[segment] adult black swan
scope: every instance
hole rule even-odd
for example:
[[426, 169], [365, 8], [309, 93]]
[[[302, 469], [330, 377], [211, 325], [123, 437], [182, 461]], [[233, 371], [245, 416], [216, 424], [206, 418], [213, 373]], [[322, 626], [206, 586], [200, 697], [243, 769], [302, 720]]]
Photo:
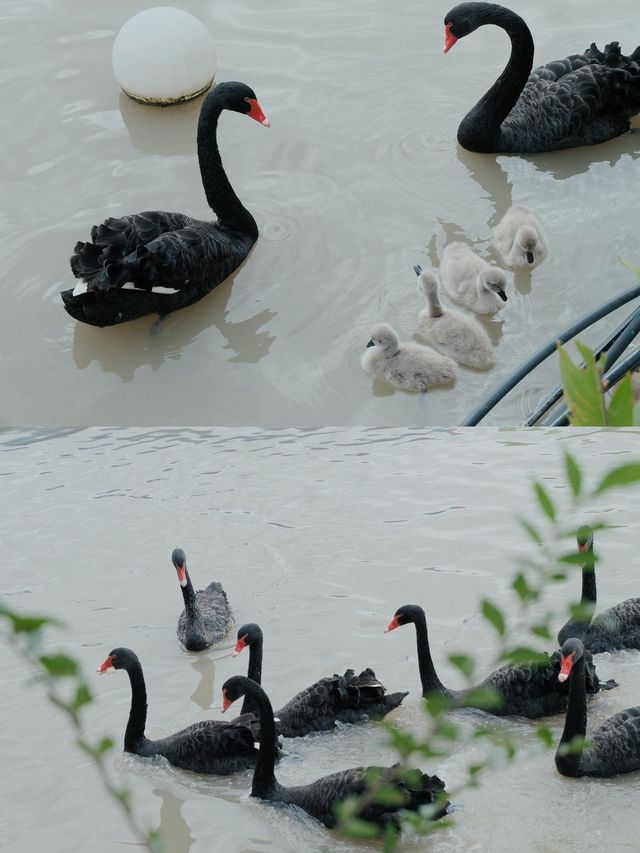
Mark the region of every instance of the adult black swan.
[[582, 592], [578, 616], [568, 621], [559, 632], [557, 641], [561, 644], [571, 637], [577, 637], [583, 642], [592, 654], [623, 649], [640, 649], [640, 598], [632, 598], [615, 605], [593, 618], [597, 598], [594, 555], [593, 554], [593, 532], [588, 528], [582, 528], [577, 535], [579, 552], [586, 554], [582, 569]]
[[367, 789], [367, 777], [372, 771], [380, 770], [398, 795], [398, 801], [387, 805], [367, 803], [357, 817], [383, 827], [389, 824], [398, 824], [400, 810], [417, 811], [421, 806], [434, 804], [434, 818], [443, 816], [448, 805], [443, 782], [436, 776], [429, 776], [416, 770], [416, 777], [410, 784], [397, 777], [396, 767], [384, 768], [360, 767], [342, 771], [321, 778], [307, 785], [292, 787], [286, 787], [279, 784], [274, 774], [274, 752], [276, 741], [276, 730], [272, 706], [264, 690], [254, 680], [241, 676], [233, 676], [223, 684], [223, 712], [241, 696], [250, 696], [258, 712], [260, 722], [261, 738], [258, 758], [254, 772], [251, 795], [260, 799], [296, 805], [331, 828], [336, 824], [335, 806], [347, 798], [364, 794]]
[[179, 640], [188, 651], [202, 651], [223, 639], [231, 628], [232, 617], [226, 594], [219, 582], [213, 581], [203, 590], [195, 591], [187, 569], [185, 552], [177, 547], [172, 553], [172, 561], [176, 569], [185, 607], [178, 620], [177, 633]]
[[510, 59], [504, 71], [489, 90], [464, 118], [458, 129], [458, 142], [470, 151], [504, 153], [536, 153], [604, 142], [629, 130], [629, 119], [640, 111], [640, 46], [629, 56], [622, 55], [617, 42], [609, 43], [601, 53], [594, 43], [585, 51], [537, 68], [532, 72], [534, 45], [530, 31], [521, 17], [500, 5], [482, 2], [464, 2], [455, 7], [445, 16], [445, 53], [459, 40], [484, 24], [494, 24], [507, 31], [512, 45]]
[[219, 219], [214, 222], [197, 220], [180, 213], [152, 211], [107, 220], [91, 230], [91, 242], [78, 242], [71, 258], [72, 273], [82, 282], [73, 289], [61, 292], [65, 308], [73, 318], [96, 326], [109, 326], [155, 313], [163, 315], [196, 302], [229, 276], [244, 260], [258, 237], [258, 228], [253, 217], [236, 196], [223, 168], [217, 142], [217, 125], [221, 112], [226, 109], [245, 114], [264, 125], [270, 126], [252, 89], [240, 82], [225, 82], [217, 85], [203, 101], [198, 124], [198, 159], [207, 202]]
[[[476, 687], [465, 690], [451, 690], [442, 684], [435, 670], [430, 650], [425, 611], [418, 605], [405, 605], [397, 610], [384, 632], [389, 632], [402, 625], [414, 623], [416, 632], [418, 660], [423, 697], [435, 692], [448, 696], [455, 707], [480, 707], [497, 716], [519, 715], [533, 719], [564, 711], [567, 706], [567, 688], [557, 680], [560, 669], [560, 652], [556, 652], [550, 657], [548, 664], [506, 665], [493, 672]], [[602, 689], [610, 689], [618, 685], [614, 681], [602, 683], [598, 678], [589, 653], [587, 651], [587, 691], [593, 695]], [[479, 688], [492, 688], [501, 702], [491, 708], [474, 704], [473, 694]]]
[[[301, 737], [313, 732], [333, 730], [337, 721], [345, 723], [358, 723], [373, 719], [380, 719], [398, 706], [409, 693], [403, 692], [386, 695], [386, 689], [377, 679], [373, 671], [367, 667], [359, 676], [352, 670], [347, 670], [343, 676], [337, 675], [323, 678], [297, 694], [284, 706], [275, 712], [279, 734], [284, 737]], [[263, 649], [263, 632], [257, 624], [249, 623], [239, 628], [234, 656], [249, 646], [248, 677], [261, 685]], [[258, 713], [253, 696], [246, 693], [241, 713]]]
[[[200, 773], [226, 775], [255, 765], [258, 753], [255, 742], [259, 733], [257, 725], [207, 720], [196, 723], [168, 737], [154, 741], [144, 736], [147, 712], [147, 693], [142, 669], [139, 659], [133, 651], [127, 648], [117, 648], [111, 651], [98, 670], [101, 674], [117, 669], [123, 669], [128, 673], [132, 690], [131, 707], [124, 740], [124, 751], [146, 757], [162, 755], [174, 766]], [[276, 741], [272, 740], [269, 748], [276, 749]]]
[[617, 713], [588, 735], [588, 744], [577, 751], [572, 741], [577, 737], [584, 739], [586, 735], [587, 713], [585, 690], [585, 650], [582, 642], [576, 638], [567, 638], [561, 649], [561, 671], [557, 678], [561, 681], [569, 680], [569, 697], [564, 730], [555, 757], [556, 767], [561, 774], [574, 777], [585, 776], [604, 777], [640, 770], [640, 707], [632, 707]]

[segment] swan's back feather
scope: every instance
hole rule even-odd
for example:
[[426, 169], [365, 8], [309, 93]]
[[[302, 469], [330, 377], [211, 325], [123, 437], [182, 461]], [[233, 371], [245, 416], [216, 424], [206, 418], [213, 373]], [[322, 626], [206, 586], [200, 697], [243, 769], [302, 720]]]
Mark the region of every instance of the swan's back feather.
[[199, 618], [192, 618], [184, 609], [178, 618], [177, 634], [181, 643], [189, 650], [202, 650], [222, 640], [228, 633], [232, 624], [232, 616], [226, 593], [219, 582], [213, 581], [205, 589], [196, 592], [196, 606]]

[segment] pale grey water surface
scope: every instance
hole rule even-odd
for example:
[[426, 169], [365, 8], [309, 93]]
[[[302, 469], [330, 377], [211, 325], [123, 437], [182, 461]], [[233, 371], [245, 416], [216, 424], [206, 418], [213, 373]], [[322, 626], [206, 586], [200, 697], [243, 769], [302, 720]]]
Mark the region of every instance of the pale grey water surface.
[[[372, 849], [339, 840], [306, 816], [249, 799], [250, 773], [208, 779], [120, 752], [130, 702], [129, 682], [122, 671], [100, 678], [93, 673], [114, 646], [130, 646], [141, 656], [149, 693], [148, 735], [163, 736], [199, 719], [220, 718], [220, 688], [227, 676], [245, 671], [247, 656], [232, 659], [234, 632], [216, 649], [192, 655], [180, 649], [174, 632], [182, 601], [169, 555], [176, 544], [185, 548], [195, 585], [221, 580], [235, 612], [236, 623], [258, 620], [266, 635], [264, 684], [277, 704], [322, 675], [371, 665], [389, 689], [412, 691], [393, 718], [417, 734], [423, 730], [413, 629], [406, 628], [384, 636], [383, 629], [399, 605], [420, 602], [428, 612], [434, 654], [445, 683], [460, 685], [460, 677], [446, 661], [447, 654], [466, 648], [479, 656], [479, 673], [492, 666], [496, 635], [479, 614], [479, 600], [488, 594], [509, 613], [516, 633], [521, 622], [509, 585], [520, 556], [531, 554], [514, 514], [535, 515], [530, 478], [539, 477], [562, 508], [569, 503], [561, 473], [563, 449], [570, 448], [593, 483], [610, 467], [635, 457], [638, 432], [354, 429], [281, 432], [95, 428], [85, 431], [7, 431], [0, 438], [0, 529], [4, 567], [0, 597], [19, 611], [57, 613], [67, 624], [55, 639], [83, 662], [96, 698], [86, 717], [92, 735], [113, 734], [119, 747], [108, 761], [118, 781], [132, 788], [136, 811], [146, 825], [163, 829], [168, 852], [286, 853]], [[67, 722], [52, 708], [11, 650], [3, 643], [1, 726], [0, 846], [11, 853], [113, 852], [132, 842], [121, 816], [103, 792], [88, 761], [72, 744]], [[410, 849], [489, 851], [623, 850], [637, 848], [638, 773], [606, 781], [567, 780], [555, 772], [552, 753], [541, 750], [529, 721], [503, 721], [530, 752], [522, 761], [489, 771], [481, 788], [456, 796], [455, 827]], [[615, 527], [598, 535], [600, 609], [638, 593], [637, 534], [640, 490], [611, 491], [587, 514], [568, 523], [604, 517]], [[287, 742], [287, 754], [277, 770], [281, 782], [298, 784], [346, 767], [393, 760], [381, 731], [373, 725]], [[598, 656], [600, 675], [620, 681], [619, 689], [598, 697], [590, 707], [591, 725], [640, 700], [638, 653]], [[456, 787], [479, 746], [422, 764]], [[567, 604], [579, 594], [577, 576], [534, 610], [535, 617], [552, 605], [561, 625]], [[463, 711], [457, 722], [468, 728], [478, 717]], [[563, 721], [557, 716], [548, 721], [557, 738]]]
[[[528, 158], [478, 155], [459, 149], [454, 138], [459, 121], [503, 69], [510, 48], [503, 32], [486, 26], [443, 56], [443, 18], [453, 1], [391, 3], [385, 0], [224, 0], [175, 3], [199, 16], [213, 32], [219, 55], [218, 80], [239, 79], [251, 83], [272, 123], [270, 131], [228, 113], [220, 124], [221, 151], [233, 184], [258, 221], [262, 236], [243, 269], [199, 303], [172, 316], [152, 333], [153, 318], [102, 331], [76, 322], [65, 314], [58, 293], [74, 283], [67, 262], [76, 240], [87, 240], [91, 226], [107, 217], [157, 208], [208, 216], [195, 157], [195, 131], [200, 101], [166, 111], [137, 105], [120, 95], [111, 68], [112, 39], [130, 15], [150, 5], [142, 0], [98, 4], [69, 0], [19, 0], [0, 4], [3, 197], [0, 223], [2, 422], [6, 424], [73, 424], [452, 425], [459, 421], [530, 352], [587, 310], [635, 283], [620, 259], [637, 263], [638, 129], [605, 145]], [[497, 368], [483, 375], [463, 369], [456, 386], [421, 396], [392, 391], [369, 380], [358, 365], [373, 323], [384, 319], [412, 338], [419, 307], [412, 264], [436, 264], [447, 239], [463, 236], [490, 258], [490, 228], [512, 202], [532, 206], [547, 227], [551, 257], [532, 277], [521, 275], [500, 319], [487, 322], [497, 348]], [[627, 54], [640, 42], [637, 0], [566, 0], [511, 0], [533, 30], [539, 64], [619, 38]], [[492, 423], [518, 424], [557, 375], [554, 358], [490, 417]], [[620, 314], [583, 338], [594, 344], [619, 322]]]

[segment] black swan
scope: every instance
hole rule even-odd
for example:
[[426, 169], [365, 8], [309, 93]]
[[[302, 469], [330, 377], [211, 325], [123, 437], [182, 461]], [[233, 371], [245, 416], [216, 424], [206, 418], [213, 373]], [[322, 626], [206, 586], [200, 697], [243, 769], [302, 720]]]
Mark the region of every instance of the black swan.
[[[559, 683], [557, 677], [560, 670], [560, 654], [557, 650], [551, 657], [548, 665], [506, 665], [493, 672], [479, 685], [469, 690], [450, 690], [441, 683], [437, 675], [431, 655], [425, 613], [419, 605], [405, 605], [397, 610], [384, 632], [389, 632], [402, 625], [414, 623], [416, 631], [418, 661], [423, 697], [435, 692], [451, 697], [455, 707], [477, 707], [468, 697], [470, 692], [487, 687], [496, 692], [501, 699], [500, 706], [482, 709], [498, 716], [516, 715], [531, 718], [536, 718], [564, 711], [567, 706], [567, 687]], [[611, 689], [617, 685], [616, 681], [601, 682], [598, 678], [589, 653], [587, 659], [587, 692], [594, 694], [603, 689]]]
[[177, 547], [172, 554], [172, 561], [176, 569], [184, 601], [185, 607], [178, 620], [177, 635], [183, 646], [189, 651], [200, 651], [209, 647], [223, 639], [231, 628], [232, 618], [226, 594], [219, 582], [213, 581], [203, 590], [195, 591], [187, 570], [185, 552]]
[[568, 703], [565, 725], [555, 758], [556, 767], [561, 774], [574, 777], [585, 776], [605, 777], [640, 770], [640, 707], [631, 707], [616, 714], [588, 735], [588, 742], [581, 751], [569, 748], [574, 738], [586, 736], [587, 712], [585, 689], [585, 651], [582, 641], [573, 637], [566, 640], [561, 649], [561, 669], [558, 679], [563, 682], [570, 678]]
[[398, 823], [400, 810], [417, 811], [421, 806], [435, 804], [434, 818], [441, 817], [449, 806], [444, 789], [444, 783], [436, 776], [429, 776], [416, 770], [416, 778], [411, 785], [395, 777], [396, 767], [386, 768], [358, 767], [325, 776], [307, 785], [292, 787], [284, 787], [277, 782], [274, 771], [274, 749], [276, 742], [276, 730], [272, 706], [264, 690], [254, 680], [241, 676], [235, 676], [226, 680], [222, 689], [224, 711], [241, 696], [250, 696], [259, 714], [261, 734], [259, 753], [254, 772], [251, 795], [260, 799], [296, 805], [331, 828], [336, 825], [335, 805], [349, 797], [362, 795], [367, 789], [367, 775], [377, 769], [384, 773], [388, 784], [393, 786], [400, 796], [399, 801], [391, 805], [367, 803], [357, 817], [381, 826]]
[[465, 2], [454, 7], [445, 17], [445, 53], [460, 39], [485, 24], [495, 24], [506, 31], [512, 43], [511, 57], [503, 72], [490, 89], [462, 120], [457, 135], [459, 144], [470, 151], [501, 153], [538, 153], [604, 142], [629, 130], [629, 119], [640, 111], [640, 46], [629, 57], [622, 55], [617, 42], [609, 43], [601, 53], [594, 43], [582, 54], [576, 54], [537, 68], [532, 72], [534, 46], [531, 34], [524, 20], [512, 11], [497, 4], [481, 2]]
[[579, 552], [588, 554], [582, 567], [582, 592], [580, 604], [580, 618], [573, 618], [566, 623], [557, 635], [560, 645], [571, 636], [580, 638], [592, 654], [623, 649], [640, 649], [640, 598], [632, 598], [615, 605], [593, 618], [596, 602], [596, 589], [595, 566], [593, 554], [593, 532], [588, 528], [582, 528], [577, 535]]
[[[337, 675], [323, 678], [297, 694], [284, 706], [275, 712], [278, 734], [284, 737], [301, 737], [313, 732], [333, 730], [337, 721], [348, 723], [364, 722], [370, 719], [380, 719], [400, 705], [408, 693], [402, 692], [386, 695], [386, 689], [377, 679], [373, 671], [367, 667], [358, 677], [353, 670], [347, 670], [343, 676]], [[239, 627], [234, 656], [249, 646], [248, 677], [261, 685], [263, 646], [263, 632], [257, 624], [251, 623]], [[258, 713], [253, 697], [246, 693], [241, 714]]]
[[72, 290], [63, 291], [61, 295], [67, 312], [76, 319], [95, 326], [108, 326], [156, 313], [163, 315], [196, 302], [229, 276], [245, 259], [258, 236], [257, 223], [235, 194], [223, 168], [217, 142], [217, 125], [221, 112], [226, 109], [245, 114], [264, 125], [270, 126], [252, 89], [240, 82], [225, 82], [217, 85], [206, 97], [201, 108], [198, 126], [198, 159], [207, 202], [218, 218], [216, 222], [197, 220], [180, 213], [152, 211], [107, 220], [91, 230], [91, 242], [77, 242], [71, 260], [72, 273], [82, 282]]
[[[142, 667], [136, 654], [128, 648], [117, 648], [111, 651], [98, 670], [102, 674], [117, 669], [124, 669], [128, 673], [131, 685], [132, 696], [131, 707], [124, 740], [124, 751], [146, 757], [162, 755], [174, 766], [200, 773], [226, 775], [255, 765], [258, 753], [255, 742], [259, 733], [257, 725], [207, 720], [196, 723], [168, 737], [154, 741], [144, 737], [147, 712], [147, 696]], [[276, 748], [275, 741], [271, 740], [269, 748]]]

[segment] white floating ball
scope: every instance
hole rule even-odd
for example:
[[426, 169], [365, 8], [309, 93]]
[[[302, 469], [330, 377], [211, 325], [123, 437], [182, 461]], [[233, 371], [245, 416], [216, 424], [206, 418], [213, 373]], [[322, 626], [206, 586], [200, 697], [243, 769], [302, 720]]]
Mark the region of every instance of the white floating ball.
[[122, 27], [115, 39], [112, 56], [114, 74], [123, 92], [135, 100], [150, 104], [172, 104], [192, 99], [209, 88], [215, 76], [217, 61], [215, 46], [209, 31], [199, 19], [189, 13], [173, 7], [154, 7], [136, 14]]

